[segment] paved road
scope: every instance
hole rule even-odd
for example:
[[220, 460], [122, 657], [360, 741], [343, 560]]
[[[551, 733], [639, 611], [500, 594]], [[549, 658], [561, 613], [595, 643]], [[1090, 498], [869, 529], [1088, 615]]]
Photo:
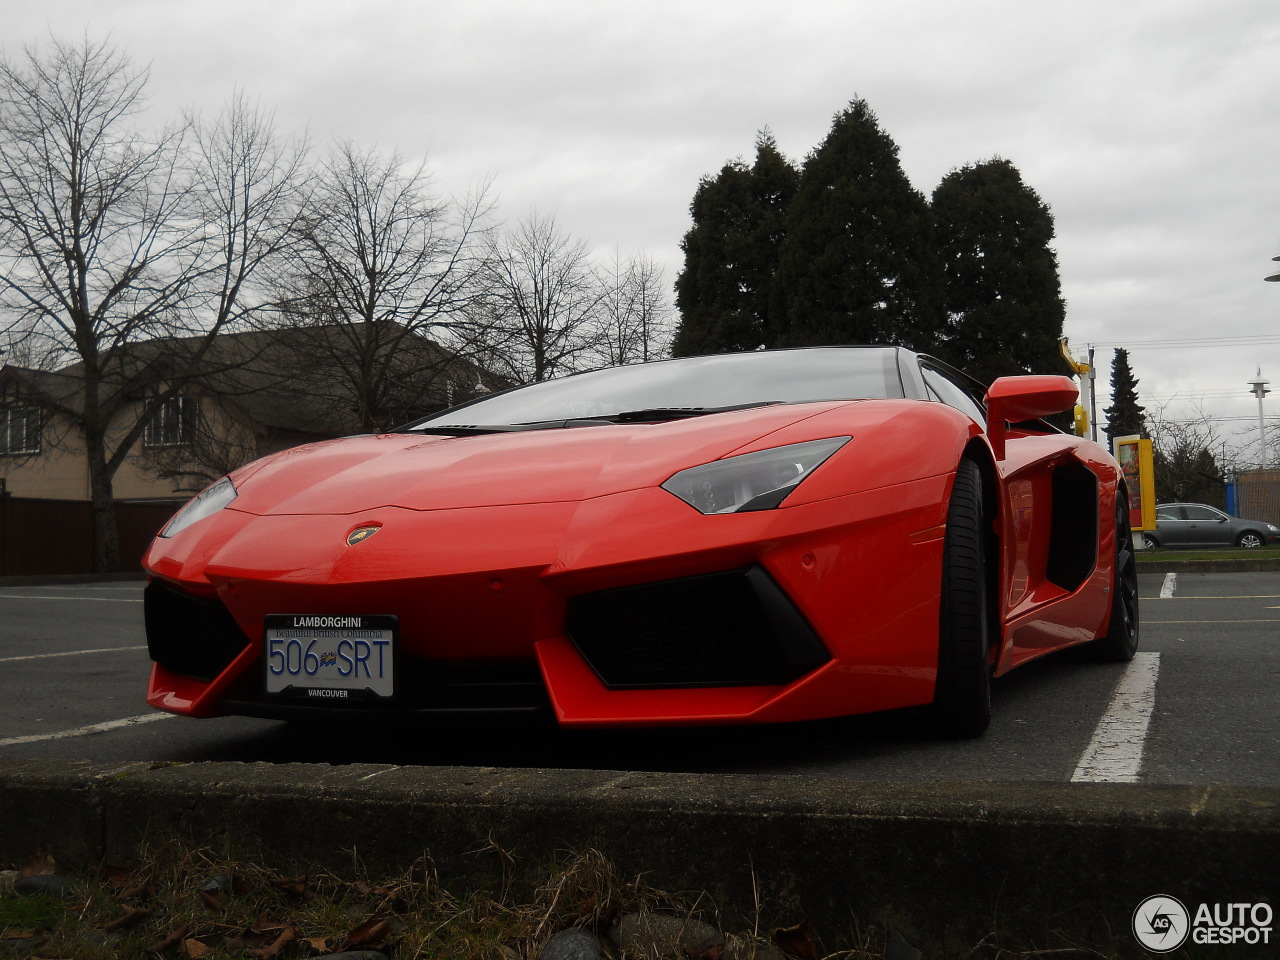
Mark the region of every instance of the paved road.
[[772, 773], [852, 780], [1023, 780], [1055, 782], [1083, 779], [1280, 786], [1280, 718], [1274, 706], [1280, 662], [1280, 573], [1142, 575], [1144, 629], [1141, 655], [1132, 665], [1095, 664], [1067, 654], [1030, 664], [996, 683], [993, 728], [979, 741], [938, 743], [914, 733], [910, 715], [892, 714], [788, 727], [691, 731], [563, 733], [550, 728], [399, 728], [351, 733], [240, 718], [196, 721], [150, 713], [142, 701], [148, 664], [141, 628], [141, 584], [125, 583], [71, 586], [0, 586], [0, 756], [172, 761], [208, 760], [346, 762]]

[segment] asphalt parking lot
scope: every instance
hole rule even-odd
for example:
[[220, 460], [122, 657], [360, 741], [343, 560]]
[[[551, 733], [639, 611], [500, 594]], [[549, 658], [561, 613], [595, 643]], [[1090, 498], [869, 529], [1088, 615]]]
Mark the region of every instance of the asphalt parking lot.
[[1139, 656], [1131, 666], [1090, 663], [1067, 653], [1033, 663], [997, 681], [992, 729], [979, 741], [938, 743], [918, 734], [909, 714], [894, 713], [786, 728], [564, 733], [547, 726], [370, 728], [349, 732], [238, 718], [198, 721], [152, 712], [142, 701], [148, 662], [141, 628], [141, 582], [58, 585], [0, 585], [0, 757], [109, 761], [242, 761], [461, 765], [686, 772], [734, 772], [876, 781], [944, 781], [1115, 782], [1280, 786], [1280, 718], [1274, 708], [1280, 646], [1280, 572], [1141, 575], [1143, 634]]

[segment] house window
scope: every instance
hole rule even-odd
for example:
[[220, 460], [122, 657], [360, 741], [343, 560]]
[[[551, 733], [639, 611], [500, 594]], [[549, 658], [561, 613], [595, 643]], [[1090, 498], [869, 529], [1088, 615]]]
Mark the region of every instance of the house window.
[[27, 455], [41, 453], [41, 422], [40, 411], [34, 407], [9, 407], [0, 410], [0, 455]]
[[161, 402], [151, 419], [145, 426], [143, 440], [145, 447], [154, 447], [177, 446], [188, 442], [191, 437], [192, 419], [197, 411], [195, 402], [179, 396], [169, 398]]

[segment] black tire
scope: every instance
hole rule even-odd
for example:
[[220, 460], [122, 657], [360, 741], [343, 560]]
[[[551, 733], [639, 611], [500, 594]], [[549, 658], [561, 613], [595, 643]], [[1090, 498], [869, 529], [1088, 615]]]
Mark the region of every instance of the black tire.
[[1241, 533], [1237, 539], [1237, 545], [1242, 548], [1251, 549], [1260, 548], [1264, 543], [1264, 538], [1258, 533], [1254, 531], [1246, 531]]
[[959, 464], [948, 509], [943, 561], [937, 681], [930, 717], [931, 727], [936, 736], [959, 739], [980, 736], [988, 727], [991, 719], [991, 671], [988, 656], [989, 621], [986, 541], [981, 474], [975, 462], [965, 459]]
[[1160, 544], [1155, 536], [1149, 533], [1144, 533], [1143, 536], [1144, 543], [1147, 548], [1159, 548]]
[[1115, 542], [1115, 569], [1112, 587], [1112, 604], [1107, 633], [1087, 646], [1098, 659], [1113, 662], [1127, 662], [1133, 659], [1138, 646], [1140, 625], [1137, 576], [1133, 537], [1126, 501], [1118, 496], [1116, 515]]

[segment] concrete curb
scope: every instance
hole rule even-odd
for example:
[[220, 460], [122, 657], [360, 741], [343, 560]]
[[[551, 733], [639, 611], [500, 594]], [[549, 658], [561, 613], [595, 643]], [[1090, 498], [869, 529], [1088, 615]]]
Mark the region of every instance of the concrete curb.
[[1186, 902], [1275, 902], [1280, 854], [1280, 790], [1221, 787], [1010, 783], [860, 784], [804, 777], [580, 771], [217, 763], [164, 766], [0, 759], [0, 860], [20, 861], [41, 844], [71, 863], [128, 862], [146, 845], [177, 839], [231, 856], [250, 856], [287, 870], [320, 867], [350, 876], [356, 863], [373, 876], [399, 873], [425, 853], [450, 888], [497, 889], [507, 869], [489, 841], [514, 855], [516, 884], [536, 882], [564, 852], [596, 847], [611, 859], [624, 877], [644, 874], [659, 889], [708, 891], [729, 928], [750, 928], [757, 894], [764, 899], [763, 924], [812, 923], [828, 949], [848, 944], [853, 926], [893, 927], [928, 956], [962, 956], [995, 930], [1007, 942], [1088, 944], [1125, 955], [1139, 954], [1129, 929], [1134, 908], [1149, 895], [1168, 894]]

